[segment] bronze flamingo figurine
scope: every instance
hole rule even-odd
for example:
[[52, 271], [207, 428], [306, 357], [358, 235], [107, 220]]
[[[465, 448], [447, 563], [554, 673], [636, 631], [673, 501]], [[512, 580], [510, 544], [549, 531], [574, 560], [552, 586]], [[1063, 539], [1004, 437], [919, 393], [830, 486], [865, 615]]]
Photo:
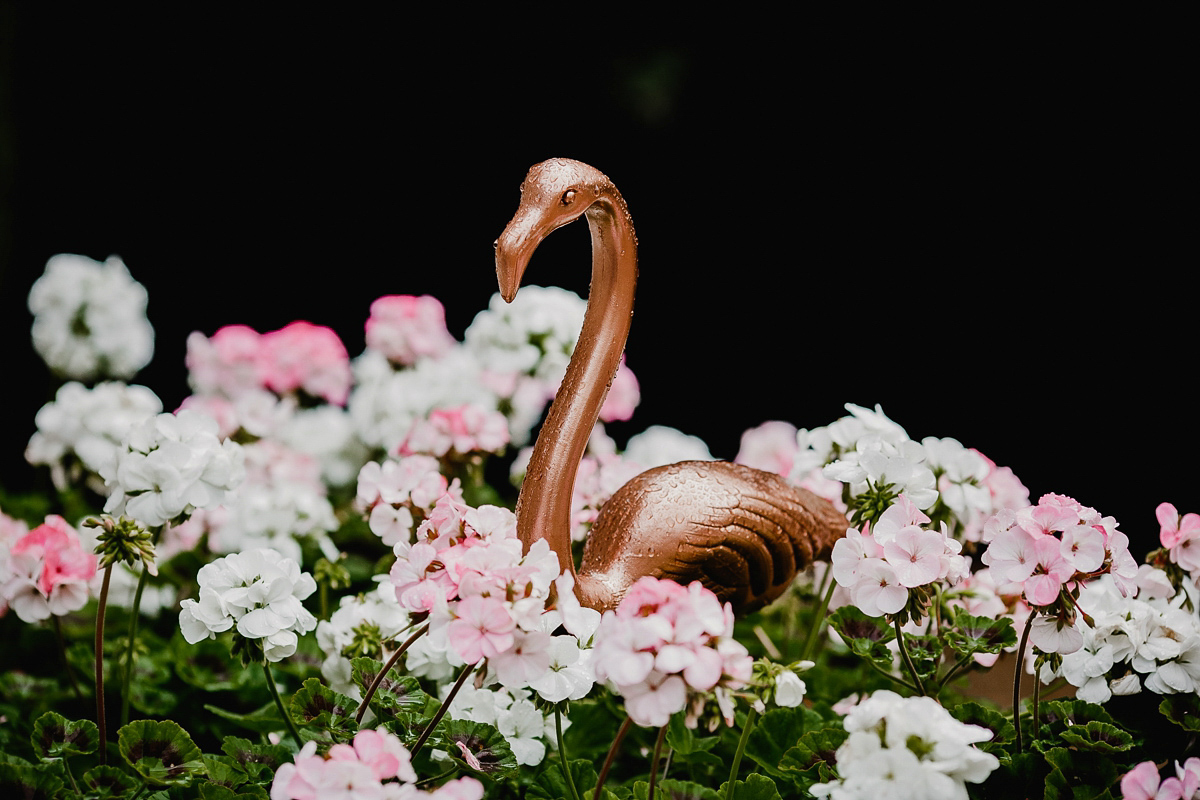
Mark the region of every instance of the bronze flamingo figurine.
[[[649, 470], [630, 480], [603, 506], [587, 540], [575, 587], [582, 604], [601, 611], [615, 607], [630, 586], [643, 575], [667, 578], [686, 584], [698, 578], [740, 614], [758, 609], [780, 596], [800, 570], [816, 559], [828, 559], [835, 541], [846, 533], [847, 519], [830, 503], [774, 474], [730, 463], [689, 461]], [[592, 240], [592, 280], [582, 330], [563, 381], [537, 439], [516, 508], [518, 533], [526, 548], [544, 537], [564, 567], [575, 573], [570, 538], [572, 492], [577, 469], [622, 354], [630, 327], [637, 274], [636, 238], [627, 205], [613, 183], [597, 169], [570, 159], [553, 159], [532, 167], [523, 183], [518, 211], [495, 244], [499, 289], [506, 301], [513, 301], [533, 251], [553, 230], [586, 216]]]

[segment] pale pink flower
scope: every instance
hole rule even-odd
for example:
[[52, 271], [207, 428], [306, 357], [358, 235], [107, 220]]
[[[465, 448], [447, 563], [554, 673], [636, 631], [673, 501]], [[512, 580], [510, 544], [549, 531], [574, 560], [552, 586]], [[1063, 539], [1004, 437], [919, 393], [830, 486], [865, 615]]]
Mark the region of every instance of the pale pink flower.
[[1032, 575], [1024, 581], [1024, 592], [1026, 601], [1032, 606], [1046, 606], [1054, 603], [1058, 597], [1064, 583], [1075, 574], [1075, 568], [1063, 557], [1059, 541], [1050, 536], [1036, 538], [1033, 544], [1033, 553], [1036, 560]]
[[7, 604], [24, 622], [34, 622], [80, 610], [86, 603], [89, 595], [88, 584], [97, 572], [97, 557], [84, 548], [77, 532], [60, 516], [47, 516], [44, 523], [16, 539], [8, 554], [7, 577], [0, 586], [0, 606]]
[[302, 321], [296, 321], [278, 330], [263, 335], [259, 355], [259, 368], [265, 385], [277, 393], [285, 394], [301, 390], [313, 397], [324, 399], [337, 405], [345, 405], [353, 381], [348, 354], [338, 335], [329, 328]]
[[421, 453], [442, 457], [452, 453], [463, 455], [475, 452], [500, 452], [507, 446], [509, 439], [507, 419], [500, 412], [487, 409], [477, 404], [469, 404], [455, 408], [433, 410], [427, 418], [415, 420], [405, 439], [397, 448], [398, 453], [405, 456]]
[[[757, 427], [745, 431], [741, 436], [739, 452], [733, 461], [740, 464], [785, 476], [790, 474], [799, 449], [797, 441], [797, 428], [789, 423], [781, 421], [768, 421]], [[840, 482], [837, 492], [840, 496]]]
[[866, 559], [860, 564], [856, 583], [851, 589], [854, 604], [869, 616], [875, 617], [899, 612], [907, 603], [909, 594], [907, 589], [900, 584], [894, 568], [888, 563], [880, 559]]
[[244, 325], [231, 325], [220, 328], [210, 339], [197, 331], [188, 336], [186, 362], [189, 372], [189, 383], [197, 393], [206, 395], [217, 394], [232, 399], [244, 392], [266, 387], [258, 358], [261, 345], [261, 334]]
[[448, 624], [447, 635], [450, 644], [466, 664], [475, 664], [482, 658], [491, 658], [513, 646], [515, 624], [503, 602], [491, 597], [473, 596], [461, 600], [454, 609], [455, 619]]
[[889, 541], [884, 546], [885, 555], [888, 563], [895, 571], [898, 582], [906, 588], [913, 588], [934, 582], [942, 575], [942, 557], [945, 552], [945, 538], [940, 533], [923, 529], [916, 526], [910, 526], [902, 529]]
[[498, 654], [488, 662], [495, 671], [497, 680], [506, 688], [515, 689], [523, 688], [543, 677], [550, 669], [550, 647], [552, 638], [549, 634], [539, 631], [525, 632], [518, 629], [513, 632], [513, 646]]
[[382, 352], [394, 364], [411, 365], [421, 358], [442, 356], [457, 343], [446, 327], [444, 309], [440, 301], [431, 296], [390, 295], [378, 298], [371, 304], [369, 317], [365, 324], [366, 347]]
[[655, 672], [648, 680], [626, 687], [622, 687], [627, 712], [634, 721], [641, 725], [649, 727], [660, 727], [668, 723], [672, 715], [685, 707], [687, 698], [687, 687], [683, 679], [676, 675], [664, 675]]
[[618, 370], [610, 386], [604, 402], [600, 411], [600, 418], [601, 422], [625, 421], [629, 420], [640, 401], [640, 390], [638, 382], [634, 374], [625, 363], [625, 356], [622, 354]]
[[981, 558], [982, 563], [989, 566], [998, 583], [1014, 582], [1022, 584], [1033, 572], [1036, 565], [1035, 540], [1033, 536], [1022, 528], [1014, 526], [995, 534]]

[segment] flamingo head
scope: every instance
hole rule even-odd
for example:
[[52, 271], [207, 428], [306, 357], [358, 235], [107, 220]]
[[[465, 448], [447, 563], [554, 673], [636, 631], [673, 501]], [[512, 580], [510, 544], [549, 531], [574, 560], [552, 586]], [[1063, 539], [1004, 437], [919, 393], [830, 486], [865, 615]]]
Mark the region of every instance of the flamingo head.
[[501, 294], [508, 303], [513, 300], [519, 288], [524, 272], [535, 249], [551, 232], [579, 218], [601, 196], [616, 191], [607, 177], [591, 166], [569, 159], [551, 159], [532, 167], [521, 186], [521, 200], [517, 212], [495, 243], [497, 277]]

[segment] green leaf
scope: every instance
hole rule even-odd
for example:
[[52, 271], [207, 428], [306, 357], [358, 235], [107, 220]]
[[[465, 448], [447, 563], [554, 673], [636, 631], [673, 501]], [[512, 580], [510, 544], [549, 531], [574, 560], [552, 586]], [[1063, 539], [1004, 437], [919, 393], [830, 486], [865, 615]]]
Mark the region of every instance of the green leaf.
[[955, 617], [953, 628], [943, 632], [947, 645], [956, 652], [963, 656], [981, 653], [992, 654], [999, 653], [1002, 649], [1016, 644], [1017, 640], [1011, 619], [1005, 618], [996, 619], [960, 613]]
[[229, 756], [219, 756], [204, 754], [202, 758], [208, 778], [211, 783], [216, 784], [232, 789], [244, 784], [248, 778], [247, 773], [240, 768], [235, 759]]
[[240, 714], [232, 712], [207, 704], [203, 706], [205, 710], [219, 717], [235, 723], [248, 730], [263, 734], [285, 730], [286, 724], [280, 716], [277, 707], [274, 702], [270, 702], [260, 708], [245, 714]]
[[106, 800], [127, 796], [142, 784], [123, 770], [113, 766], [96, 766], [84, 773], [81, 778], [82, 782], [98, 800]]
[[895, 638], [895, 632], [883, 618], [870, 617], [854, 606], [844, 606], [829, 615], [829, 623], [835, 629], [852, 652], [859, 656], [873, 661], [890, 670], [892, 663], [892, 653], [885, 645]]
[[204, 639], [193, 645], [186, 643], [181, 634], [174, 637], [171, 642], [172, 660], [175, 672], [185, 683], [208, 692], [236, 690], [253, 680], [260, 670], [243, 668], [235, 659], [230, 658], [230, 643], [224, 636], [213, 639]]
[[697, 752], [704, 752], [710, 750], [718, 744], [720, 740], [718, 736], [710, 736], [702, 737], [697, 735], [696, 731], [687, 727], [684, 720], [684, 715], [675, 714], [670, 719], [666, 736], [667, 743], [672, 749], [676, 756], [687, 756]]
[[266, 790], [259, 786], [252, 785], [244, 787], [238, 792], [224, 786], [212, 783], [206, 783], [199, 786], [199, 793], [201, 800], [270, 800]]
[[1058, 734], [1062, 740], [1073, 745], [1078, 749], [1102, 753], [1122, 752], [1133, 748], [1133, 738], [1130, 733], [1114, 725], [1094, 720], [1082, 726], [1072, 726]]
[[[750, 774], [746, 781], [734, 780], [733, 800], [782, 800], [781, 796], [775, 782], [765, 776], [757, 774]], [[728, 780], [718, 790], [719, 797], [723, 798], [728, 795]]]
[[20, 798], [24, 800], [57, 800], [62, 797], [63, 782], [42, 765], [26, 766], [9, 763], [0, 763], [0, 797], [9, 798]]
[[1045, 780], [1045, 799], [1050, 800], [1099, 800], [1112, 797], [1108, 787], [1116, 786], [1119, 781], [1120, 773], [1110, 759], [1059, 747], [1045, 750], [1045, 760], [1051, 769]]
[[35, 721], [31, 741], [35, 754], [42, 759], [59, 759], [74, 755], [89, 754], [97, 751], [99, 740], [98, 726], [89, 720], [68, 721], [65, 717], [55, 712], [47, 712]]
[[1195, 693], [1166, 695], [1158, 707], [1160, 712], [1170, 721], [1188, 731], [1200, 731], [1200, 700]]
[[258, 780], [264, 772], [273, 773], [283, 764], [293, 759], [289, 750], [281, 745], [259, 744], [240, 737], [226, 736], [222, 743], [222, 750], [248, 775]]
[[842, 728], [830, 727], [805, 733], [796, 745], [788, 750], [779, 761], [780, 771], [799, 773], [801, 785], [817, 782], [827, 782], [836, 778], [836, 751], [848, 737], [848, 733]]
[[[656, 800], [723, 800], [723, 795], [718, 794], [716, 790], [688, 781], [666, 779], [656, 783]], [[633, 800], [648, 800], [649, 785], [647, 781], [636, 781], [633, 788]]]
[[[370, 701], [371, 709], [379, 719], [384, 720], [411, 715], [422, 715], [431, 697], [421, 689], [416, 679], [410, 676], [401, 676], [390, 674], [383, 680]], [[364, 696], [383, 666], [381, 661], [368, 658], [356, 658], [351, 660], [353, 681], [359, 686]]]
[[761, 716], [748, 736], [745, 754], [769, 774], [776, 777], [787, 777], [789, 781], [793, 777], [779, 768], [785, 753], [797, 744], [806, 731], [823, 727], [825, 721], [815, 712], [801, 706], [793, 708], [778, 708], [770, 710]]
[[322, 726], [340, 723], [346, 723], [357, 726], [353, 719], [357, 706], [354, 700], [338, 693], [326, 686], [317, 678], [308, 678], [293, 696], [289, 705], [289, 712], [301, 723]]
[[462, 749], [464, 746], [481, 764], [479, 771], [494, 779], [505, 778], [516, 774], [518, 766], [507, 740], [494, 726], [483, 723], [445, 718], [439, 725], [437, 734], [444, 750], [457, 760], [464, 761]]
[[936, 674], [943, 647], [941, 640], [936, 636], [919, 635], [904, 633], [904, 642], [917, 672], [922, 679], [928, 679]]
[[[543, 763], [543, 767], [536, 777], [526, 796], [543, 800], [558, 800], [572, 796], [562, 772], [561, 762], [556, 754], [550, 754]], [[595, 765], [591, 761], [584, 759], [571, 760], [569, 766], [574, 783], [581, 796], [588, 790], [594, 790], [598, 775]], [[605, 795], [610, 794], [606, 788]]]
[[189, 783], [193, 777], [203, 774], [204, 766], [200, 751], [186, 731], [173, 721], [138, 720], [123, 727], [118, 731], [118, 748], [122, 756], [146, 782], [158, 786], [179, 785]]
[[992, 731], [992, 739], [986, 742], [977, 743], [977, 747], [986, 752], [990, 752], [1012, 742], [1015, 737], [1015, 729], [1009, 716], [974, 702], [965, 702], [949, 709], [952, 716], [959, 721], [963, 723], [987, 728]]

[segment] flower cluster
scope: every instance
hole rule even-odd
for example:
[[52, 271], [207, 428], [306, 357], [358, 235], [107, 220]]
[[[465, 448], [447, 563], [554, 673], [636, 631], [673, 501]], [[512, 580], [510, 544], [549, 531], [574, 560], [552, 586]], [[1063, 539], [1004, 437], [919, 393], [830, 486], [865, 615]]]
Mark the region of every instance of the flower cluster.
[[440, 301], [430, 296], [391, 295], [378, 298], [370, 305], [370, 315], [365, 324], [366, 346], [381, 353], [395, 364], [410, 366], [422, 358], [437, 358], [448, 352], [457, 343], [446, 328], [444, 309]]
[[315, 618], [301, 603], [317, 589], [311, 574], [301, 572], [297, 563], [270, 549], [262, 548], [219, 558], [202, 567], [198, 572], [199, 600], [182, 600], [179, 621], [182, 634], [190, 644], [234, 628], [241, 637], [260, 642], [267, 661], [276, 662], [293, 654], [298, 646], [298, 635], [310, 632], [318, 626]]
[[193, 390], [202, 395], [219, 395], [231, 400], [260, 389], [268, 389], [281, 396], [299, 393], [344, 406], [350, 393], [352, 374], [348, 354], [339, 337], [331, 329], [298, 320], [279, 330], [261, 334], [246, 326], [238, 325], [222, 327], [210, 339], [198, 332], [191, 333], [187, 342], [187, 363]]
[[1200, 575], [1200, 514], [1190, 513], [1180, 515], [1175, 506], [1169, 503], [1161, 503], [1156, 510], [1156, 517], [1160, 524], [1160, 541], [1163, 548], [1167, 550], [1169, 562], [1176, 565], [1192, 576], [1193, 583], [1197, 583], [1196, 577]]
[[68, 379], [90, 382], [103, 377], [129, 379], [150, 362], [154, 347], [154, 331], [146, 316], [147, 296], [145, 288], [133, 279], [121, 258], [112, 255], [103, 263], [79, 255], [61, 254], [49, 258], [44, 274], [32, 285], [27, 303], [35, 318], [32, 330], [34, 347], [54, 372]]
[[861, 531], [850, 529], [845, 537], [835, 543], [832, 556], [833, 575], [839, 586], [848, 590], [854, 604], [869, 616], [897, 614], [910, 605], [910, 596], [917, 600], [911, 614], [913, 618], [922, 617], [929, 594], [915, 591], [940, 581], [954, 586], [968, 573], [968, 563], [961, 553], [961, 543], [948, 536], [945, 524], [938, 532], [921, 526], [931, 521], [902, 493], [873, 523], [864, 523]]
[[176, 414], [160, 414], [145, 420], [131, 429], [113, 464], [107, 465], [103, 475], [111, 493], [104, 509], [107, 514], [132, 516], [148, 527], [160, 526], [187, 516], [195, 510], [220, 505], [244, 477], [244, 457], [241, 447], [232, 441], [218, 439], [216, 422], [212, 418], [195, 411], [185, 409]]
[[390, 654], [387, 647], [410, 623], [409, 614], [399, 606], [391, 583], [382, 579], [375, 590], [363, 595], [345, 595], [330, 618], [319, 622], [316, 629], [317, 644], [326, 655], [321, 667], [322, 675], [333, 690], [356, 699], [361, 699], [361, 692], [352, 679], [351, 659], [363, 657], [386, 661]]
[[409, 541], [415, 526], [425, 518], [439, 499], [448, 492], [461, 501], [461, 491], [456, 481], [451, 485], [441, 473], [437, 459], [426, 455], [414, 455], [381, 462], [368, 462], [359, 471], [356, 496], [358, 506], [367, 513], [370, 530], [381, 538], [385, 545], [392, 546]]
[[[687, 708], [688, 727], [695, 727], [708, 699], [714, 696], [725, 724], [733, 725], [733, 703], [730, 691], [742, 687], [750, 677], [753, 661], [744, 647], [733, 638], [733, 613], [729, 603], [723, 607], [715, 594], [695, 581], [686, 588], [672, 581], [643, 577], [631, 587], [614, 612], [605, 612], [596, 634], [593, 664], [597, 680], [610, 680], [624, 698], [627, 711], [637, 725], [664, 726], [672, 715]], [[718, 724], [715, 718], [709, 719], [710, 728]]]
[[100, 476], [103, 470], [114, 462], [123, 441], [132, 427], [150, 417], [162, 412], [162, 403], [149, 388], [114, 381], [102, 382], [90, 389], [72, 380], [58, 389], [54, 400], [44, 405], [37, 413], [35, 419], [37, 430], [30, 439], [25, 456], [30, 465], [48, 465], [55, 487], [62, 490], [84, 477], [89, 487], [101, 494], [107, 493]]
[[1140, 763], [1122, 777], [1120, 785], [1123, 800], [1194, 800], [1200, 796], [1200, 758], [1191, 757], [1182, 765], [1175, 761], [1175, 775], [1161, 781], [1157, 765], [1152, 760]]
[[1080, 641], [1078, 649], [1064, 656], [1056, 673], [1078, 688], [1076, 697], [1090, 702], [1105, 703], [1114, 695], [1131, 695], [1145, 689], [1158, 694], [1193, 693], [1200, 691], [1200, 621], [1194, 612], [1183, 607], [1189, 596], [1186, 592], [1176, 593], [1164, 572], [1143, 565], [1137, 577], [1137, 593], [1126, 596], [1119, 591], [1112, 576], [1104, 575], [1082, 588], [1077, 605], [1087, 613], [1078, 616], [1073, 629]]
[[399, 447], [400, 455], [426, 454], [440, 457], [455, 456], [462, 457], [474, 453], [497, 453], [503, 451], [509, 441], [509, 432], [506, 418], [500, 412], [488, 409], [478, 404], [469, 404], [455, 408], [434, 410], [426, 418], [415, 420], [406, 437]]
[[975, 743], [988, 741], [993, 735], [990, 729], [958, 722], [931, 697], [903, 698], [891, 691], [880, 690], [853, 707], [844, 719], [844, 727], [849, 736], [836, 752], [838, 780], [812, 786], [811, 791], [815, 797], [828, 797], [834, 800], [857, 800], [874, 797], [923, 797], [967, 800], [966, 783], [981, 783], [1000, 765], [997, 758], [974, 747]]
[[97, 571], [97, 558], [82, 542], [78, 532], [59, 516], [48, 516], [43, 524], [29, 531], [5, 517], [0, 522], [0, 546], [5, 546], [7, 560], [0, 559], [0, 610], [11, 607], [20, 619], [26, 622], [35, 622], [79, 610], [86, 604], [89, 596], [89, 583]]
[[984, 525], [983, 540], [989, 544], [981, 559], [989, 568], [1001, 594], [1020, 595], [1028, 605], [1039, 612], [1031, 625], [1030, 640], [1041, 652], [1065, 655], [1079, 649], [1083, 639], [1074, 627], [1076, 602], [1081, 585], [1103, 574], [1111, 574], [1118, 589], [1125, 595], [1133, 590], [1138, 566], [1129, 552], [1127, 536], [1117, 529], [1115, 520], [1064, 496], [1047, 493], [1037, 504], [1017, 511], [1001, 510]]
[[484, 788], [476, 779], [464, 777], [427, 792], [416, 788], [417, 775], [412, 766], [410, 754], [394, 734], [376, 730], [363, 730], [356, 733], [351, 744], [333, 744], [324, 757], [317, 754], [317, 742], [309, 741], [295, 757], [294, 762], [281, 765], [276, 773], [270, 792], [271, 800], [333, 800], [340, 798], [359, 800], [408, 800], [412, 798], [428, 798], [432, 800], [482, 800]]

